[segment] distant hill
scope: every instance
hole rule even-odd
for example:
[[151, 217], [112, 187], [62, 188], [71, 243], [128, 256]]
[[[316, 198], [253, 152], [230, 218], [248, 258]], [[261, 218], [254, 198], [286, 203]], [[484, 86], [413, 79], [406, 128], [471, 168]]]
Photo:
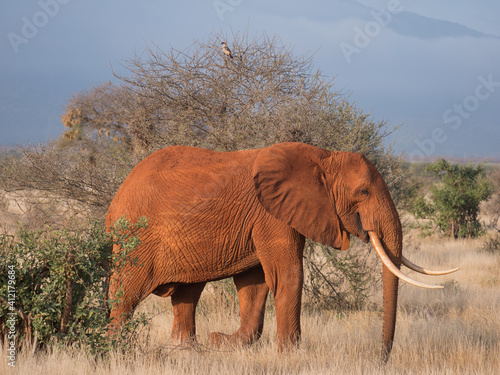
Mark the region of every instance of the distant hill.
[[423, 39], [430, 39], [451, 37], [455, 38], [467, 36], [477, 38], [498, 38], [498, 36], [486, 34], [457, 23], [426, 17], [415, 13], [403, 11], [392, 18], [388, 26], [392, 30], [402, 35], [415, 37]]
[[414, 158], [408, 157], [403, 157], [408, 162], [430, 162], [437, 161], [441, 159], [444, 159], [448, 161], [462, 163], [491, 163], [493, 164], [500, 163], [500, 157], [496, 156], [490, 157], [476, 157], [470, 156], [462, 157], [442, 155], [443, 156], [430, 156]]

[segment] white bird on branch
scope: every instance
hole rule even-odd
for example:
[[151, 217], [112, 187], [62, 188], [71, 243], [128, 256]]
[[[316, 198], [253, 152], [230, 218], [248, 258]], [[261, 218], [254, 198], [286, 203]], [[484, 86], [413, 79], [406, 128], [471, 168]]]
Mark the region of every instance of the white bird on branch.
[[225, 41], [224, 41], [221, 43], [224, 54], [228, 56], [228, 57], [232, 59], [233, 57], [231, 51], [227, 46]]

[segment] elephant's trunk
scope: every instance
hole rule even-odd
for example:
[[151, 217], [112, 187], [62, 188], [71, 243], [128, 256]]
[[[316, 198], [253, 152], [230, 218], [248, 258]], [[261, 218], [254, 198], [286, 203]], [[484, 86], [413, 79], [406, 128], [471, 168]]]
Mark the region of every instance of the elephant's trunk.
[[398, 216], [394, 209], [395, 217], [391, 220], [387, 220], [386, 223], [391, 223], [390, 227], [381, 228], [382, 241], [376, 232], [372, 231], [368, 233], [371, 241], [375, 249], [383, 264], [383, 338], [382, 359], [385, 363], [388, 360], [393, 344], [396, 322], [398, 291], [399, 280], [398, 273], [401, 265], [402, 249], [402, 230], [400, 221]]
[[399, 280], [384, 264], [383, 269], [383, 309], [384, 313], [383, 320], [383, 346], [381, 355], [384, 362], [387, 362], [392, 348], [395, 330], [398, 293], [398, 284]]

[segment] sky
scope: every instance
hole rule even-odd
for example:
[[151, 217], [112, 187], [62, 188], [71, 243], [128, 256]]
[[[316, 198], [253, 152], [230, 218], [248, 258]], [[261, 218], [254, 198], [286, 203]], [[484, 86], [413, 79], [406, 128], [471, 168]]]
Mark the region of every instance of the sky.
[[124, 62], [141, 53], [147, 45], [156, 44], [164, 50], [187, 48], [194, 40], [207, 41], [212, 31], [227, 33], [230, 48], [230, 35], [247, 31], [251, 35], [278, 35], [285, 45], [292, 45], [297, 56], [314, 53], [314, 65], [326, 75], [335, 77], [335, 87], [378, 121], [386, 121], [389, 130], [396, 129], [387, 139], [397, 152], [414, 159], [442, 156], [499, 158], [500, 153], [500, 3], [496, 0], [358, 0], [309, 1], [213, 0], [176, 2], [161, 0], [27, 0], [3, 2], [0, 17], [0, 145], [38, 144], [59, 136], [63, 130], [60, 116], [72, 95], [108, 81], [117, 82], [112, 70], [125, 73]]

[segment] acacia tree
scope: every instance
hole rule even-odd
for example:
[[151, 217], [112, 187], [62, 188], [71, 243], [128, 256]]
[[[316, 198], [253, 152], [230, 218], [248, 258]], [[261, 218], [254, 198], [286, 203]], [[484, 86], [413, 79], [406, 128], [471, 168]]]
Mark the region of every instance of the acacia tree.
[[477, 237], [483, 229], [478, 219], [481, 202], [488, 200], [493, 192], [493, 184], [485, 178], [485, 169], [484, 164], [470, 165], [451, 164], [442, 158], [440, 161], [432, 163], [426, 168], [426, 172], [430, 172], [441, 179], [441, 183], [431, 188], [430, 193], [430, 200], [426, 201], [422, 195], [417, 198], [414, 207], [414, 211], [418, 217], [431, 219], [442, 231], [453, 238], [466, 237]]
[[98, 134], [121, 142], [123, 146], [142, 156], [169, 145], [183, 144], [224, 151], [263, 147], [283, 141], [299, 141], [332, 150], [362, 152], [375, 162], [391, 185], [399, 180], [400, 161], [383, 142], [388, 133], [385, 122], [376, 122], [334, 89], [334, 81], [313, 68], [311, 56], [295, 57], [292, 49], [283, 45], [277, 37], [264, 36], [249, 41], [247, 36], [234, 36], [230, 45], [235, 59], [229, 59], [222, 51], [219, 43], [227, 37], [215, 33], [206, 43], [196, 42], [185, 50], [170, 49], [167, 53], [158, 48], [149, 48], [126, 63], [127, 75], [117, 76], [122, 81], [119, 86], [108, 84], [75, 95], [66, 106], [66, 116], [77, 119], [65, 122], [69, 129], [68, 138], [76, 131]]

